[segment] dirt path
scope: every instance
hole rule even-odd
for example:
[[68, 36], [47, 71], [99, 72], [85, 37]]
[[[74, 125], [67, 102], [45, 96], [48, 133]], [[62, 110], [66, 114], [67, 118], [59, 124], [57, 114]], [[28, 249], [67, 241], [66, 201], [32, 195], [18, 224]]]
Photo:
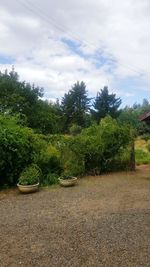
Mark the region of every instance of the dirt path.
[[101, 267], [109, 266], [120, 267], [146, 267], [150, 266], [150, 166], [142, 166], [138, 168], [136, 173], [120, 173], [95, 177], [86, 177], [80, 181], [78, 186], [70, 188], [53, 187], [42, 190], [36, 194], [24, 195], [19, 194], [17, 190], [9, 190], [0, 192], [0, 267], [14, 267], [18, 266], [29, 267], [35, 266], [46, 267], [84, 267], [88, 266]]

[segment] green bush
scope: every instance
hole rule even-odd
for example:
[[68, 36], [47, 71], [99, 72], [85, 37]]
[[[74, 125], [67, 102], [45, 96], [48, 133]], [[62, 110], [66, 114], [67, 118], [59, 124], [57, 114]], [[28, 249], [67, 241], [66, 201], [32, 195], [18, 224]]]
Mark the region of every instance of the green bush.
[[61, 137], [62, 136], [56, 135], [43, 136], [41, 134], [38, 138], [36, 146], [40, 147], [39, 151], [40, 152], [36, 154], [34, 158], [34, 162], [40, 167], [42, 171], [41, 184], [46, 185], [50, 185], [56, 183], [57, 177], [59, 177], [61, 173], [62, 169], [61, 158], [61, 154], [59, 148]]
[[45, 186], [54, 185], [52, 184], [57, 184], [58, 183], [59, 175], [55, 173], [48, 173], [44, 178], [42, 181], [42, 185]]
[[150, 153], [145, 151], [141, 149], [136, 149], [135, 152], [136, 164], [138, 165], [145, 164], [149, 164], [150, 162]]
[[103, 172], [118, 169], [126, 169], [129, 165], [130, 157], [130, 153], [128, 147], [132, 139], [132, 135], [129, 127], [118, 124], [116, 120], [109, 117], [104, 118], [99, 125], [95, 124], [88, 128], [82, 131], [82, 133], [74, 137], [70, 137], [66, 138], [63, 142], [63, 146], [60, 146], [62, 150], [62, 154], [61, 158], [63, 162], [63, 173], [67, 175], [78, 176], [86, 173], [95, 174], [99, 174]]
[[43, 145], [41, 148], [40, 153], [38, 153], [36, 158], [35, 159], [36, 164], [41, 168], [43, 175], [42, 181], [40, 182], [44, 183], [44, 179], [48, 179], [46, 178], [49, 173], [54, 173], [59, 175], [60, 174], [62, 169], [61, 165], [60, 154], [59, 150], [53, 145], [49, 143], [43, 143]]
[[76, 176], [81, 176], [87, 173], [98, 174], [110, 170], [114, 170], [114, 166], [121, 169], [125, 168], [128, 164], [129, 160], [128, 148], [132, 138], [130, 130], [127, 126], [119, 125], [115, 120], [110, 117], [103, 119], [99, 125], [95, 124], [88, 128], [81, 131], [81, 133], [75, 136], [50, 135], [45, 137], [44, 135], [36, 134], [30, 129], [20, 125], [16, 118], [5, 115], [0, 115], [0, 125], [1, 123], [0, 132], [0, 185], [12, 185], [16, 183], [23, 169], [33, 163], [37, 164], [42, 171], [42, 175], [40, 179], [42, 184], [52, 184], [58, 181], [56, 177], [61, 175]]
[[80, 159], [72, 153], [70, 153], [70, 155], [65, 161], [63, 167], [63, 175], [68, 176], [82, 176], [84, 173], [84, 162], [80, 161]]
[[112, 161], [110, 161], [110, 162], [107, 166], [107, 170], [108, 172], [111, 171], [129, 170], [131, 170], [131, 166], [130, 157], [131, 157], [130, 144], [129, 147], [125, 148], [126, 149], [121, 150], [121, 152], [116, 155]]
[[76, 124], [74, 124], [70, 127], [69, 131], [71, 135], [76, 136], [76, 135], [81, 133], [82, 129], [82, 127]]
[[72, 176], [80, 176], [84, 174], [85, 172], [84, 165], [84, 161], [83, 156], [81, 150], [80, 143], [76, 137], [65, 137], [65, 139], [59, 144], [59, 148], [61, 155], [61, 163], [63, 167], [62, 169], [62, 173], [63, 175]]
[[[33, 163], [35, 163], [41, 167], [39, 163], [42, 154], [47, 148], [47, 140], [44, 135], [36, 134], [30, 129], [19, 124], [18, 118], [12, 116], [0, 115], [0, 121], [1, 125], [0, 132], [0, 156], [1, 154], [0, 161], [0, 184], [1, 186], [5, 184], [10, 185], [14, 185], [17, 181], [19, 176], [23, 169]], [[40, 163], [43, 163], [42, 159]]]
[[24, 168], [34, 162], [35, 155], [37, 155], [41, 149], [39, 144], [38, 143], [39, 137], [33, 133], [31, 129], [23, 127], [24, 126], [19, 125], [18, 120], [14, 117], [9, 116], [5, 115], [0, 115], [0, 126], [1, 124], [0, 131], [0, 184], [1, 186], [5, 184], [12, 185], [16, 183], [21, 172]]
[[121, 155], [126, 147], [128, 146], [131, 140], [131, 136], [130, 129], [126, 126], [120, 126], [115, 119], [114, 121], [111, 117], [107, 117], [100, 121], [102, 122], [98, 125], [95, 124], [88, 128], [82, 131], [81, 135], [76, 139], [81, 143], [77, 146], [81, 148], [78, 149], [78, 156], [81, 152], [84, 156], [85, 167], [85, 171], [91, 173], [100, 173], [108, 170], [113, 163], [117, 155]]
[[25, 168], [22, 172], [19, 178], [19, 184], [22, 185], [31, 185], [39, 183], [40, 178], [41, 174], [41, 171], [39, 167], [35, 164], [31, 164], [31, 165]]

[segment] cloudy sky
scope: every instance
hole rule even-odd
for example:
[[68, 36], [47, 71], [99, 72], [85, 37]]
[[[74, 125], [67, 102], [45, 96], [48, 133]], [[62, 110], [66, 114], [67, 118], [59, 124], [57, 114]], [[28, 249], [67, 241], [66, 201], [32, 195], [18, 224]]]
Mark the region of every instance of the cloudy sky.
[[21, 80], [25, 80], [45, 88], [45, 98], [52, 99], [61, 98], [71, 87], [77, 80], [85, 82], [90, 96], [95, 96], [97, 91], [107, 84], [110, 92], [115, 93], [122, 98], [124, 105], [131, 105], [135, 102], [142, 102], [143, 97], [150, 100], [150, 0], [127, 0], [125, 1], [115, 0], [31, 0], [0, 0], [0, 67], [1, 71], [7, 68], [10, 70], [13, 64], [19, 75]]

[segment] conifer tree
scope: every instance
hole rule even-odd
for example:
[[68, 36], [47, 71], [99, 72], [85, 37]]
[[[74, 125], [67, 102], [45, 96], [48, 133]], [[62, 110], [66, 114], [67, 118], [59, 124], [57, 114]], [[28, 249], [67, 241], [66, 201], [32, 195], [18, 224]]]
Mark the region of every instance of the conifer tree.
[[119, 113], [118, 109], [121, 104], [121, 100], [120, 98], [116, 98], [116, 94], [109, 94], [108, 87], [106, 86], [99, 92], [98, 92], [93, 105], [94, 108], [93, 115], [97, 122], [98, 122], [103, 118], [108, 115], [109, 115], [114, 118], [116, 118], [119, 114]]

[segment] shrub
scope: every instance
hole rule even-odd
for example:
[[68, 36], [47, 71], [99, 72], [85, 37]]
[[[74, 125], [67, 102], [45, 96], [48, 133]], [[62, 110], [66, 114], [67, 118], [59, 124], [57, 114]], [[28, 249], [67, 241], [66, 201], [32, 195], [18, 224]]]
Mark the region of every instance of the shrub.
[[68, 176], [80, 176], [84, 174], [84, 162], [82, 163], [79, 158], [72, 153], [72, 155], [65, 160], [63, 167], [64, 168], [63, 171], [63, 175]]
[[57, 182], [57, 179], [61, 174], [69, 176], [80, 176], [86, 173], [98, 174], [108, 170], [114, 170], [114, 166], [122, 169], [127, 167], [129, 157], [128, 147], [132, 139], [132, 136], [130, 130], [127, 126], [119, 125], [115, 120], [110, 117], [103, 119], [99, 125], [95, 124], [88, 128], [83, 130], [80, 134], [74, 136], [50, 135], [45, 137], [44, 135], [36, 134], [30, 129], [19, 125], [16, 118], [4, 115], [0, 115], [0, 163], [0, 185], [11, 184], [9, 185], [15, 184], [20, 174], [24, 168], [34, 163], [38, 165], [42, 171], [43, 175], [40, 177], [41, 183], [45, 185]]
[[[129, 128], [126, 126], [119, 125], [116, 120], [109, 117], [104, 118], [99, 125], [95, 124], [88, 128], [82, 131], [82, 133], [74, 137], [68, 137], [64, 143], [62, 152], [62, 156], [63, 164], [64, 174], [72, 176], [76, 176], [81, 175], [85, 173], [96, 174], [110, 170], [119, 169], [125, 169], [129, 164], [130, 159], [130, 155], [128, 147], [132, 139], [132, 135]], [[122, 155], [127, 154], [126, 157]]]
[[129, 147], [128, 147], [124, 149], [114, 157], [114, 158], [107, 166], [107, 170], [108, 172], [111, 171], [130, 170], [131, 170], [131, 163], [130, 159], [131, 157], [131, 153], [130, 149], [131, 151], [130, 144]]
[[69, 131], [71, 135], [76, 136], [76, 135], [81, 133], [82, 129], [82, 127], [76, 124], [74, 124], [70, 127]]
[[35, 164], [31, 164], [31, 165], [25, 168], [22, 172], [19, 179], [19, 184], [22, 185], [31, 185], [39, 183], [39, 180], [41, 175], [41, 171], [39, 167]]
[[61, 158], [61, 154], [59, 148], [60, 143], [59, 138], [61, 141], [61, 137], [58, 135], [54, 135], [44, 136], [40, 135], [37, 140], [37, 142], [36, 146], [40, 147], [39, 148], [39, 153], [36, 154], [34, 158], [34, 162], [41, 168], [42, 172], [41, 183], [44, 185], [49, 185], [55, 183], [56, 183], [57, 177], [59, 177], [62, 170]]
[[62, 169], [61, 165], [60, 154], [59, 150], [53, 145], [49, 143], [43, 143], [43, 147], [41, 148], [40, 152], [35, 159], [36, 164], [41, 168], [43, 174], [42, 183], [44, 183], [44, 179], [48, 179], [46, 178], [49, 173], [54, 173], [58, 175], [61, 173], [61, 169]]
[[1, 123], [0, 132], [0, 185], [8, 184], [11, 185], [15, 184], [22, 170], [27, 166], [34, 162], [35, 155], [39, 154], [40, 146], [38, 143], [39, 136], [35, 135], [31, 129], [24, 127], [18, 124], [18, 120], [14, 117], [9, 116], [5, 115], [0, 115], [0, 125]]
[[61, 163], [63, 167], [62, 170], [63, 175], [72, 176], [79, 176], [83, 175], [85, 171], [84, 166], [84, 162], [83, 157], [82, 150], [80, 146], [81, 144], [76, 137], [66, 137], [60, 145], [59, 144], [59, 148], [61, 155]]
[[79, 138], [80, 143], [81, 143], [80, 147], [83, 151], [82, 152], [84, 155], [85, 166], [85, 170], [86, 172], [99, 173], [106, 171], [113, 163], [117, 155], [121, 155], [126, 147], [128, 146], [130, 142], [132, 137], [131, 136], [130, 129], [126, 126], [121, 126], [117, 123], [118, 122], [110, 117], [105, 117], [107, 118], [102, 119], [99, 125], [95, 124], [88, 128], [84, 130], [81, 134]]
[[45, 186], [56, 184], [58, 183], [59, 175], [55, 173], [48, 173], [44, 178], [42, 181], [42, 185]]

